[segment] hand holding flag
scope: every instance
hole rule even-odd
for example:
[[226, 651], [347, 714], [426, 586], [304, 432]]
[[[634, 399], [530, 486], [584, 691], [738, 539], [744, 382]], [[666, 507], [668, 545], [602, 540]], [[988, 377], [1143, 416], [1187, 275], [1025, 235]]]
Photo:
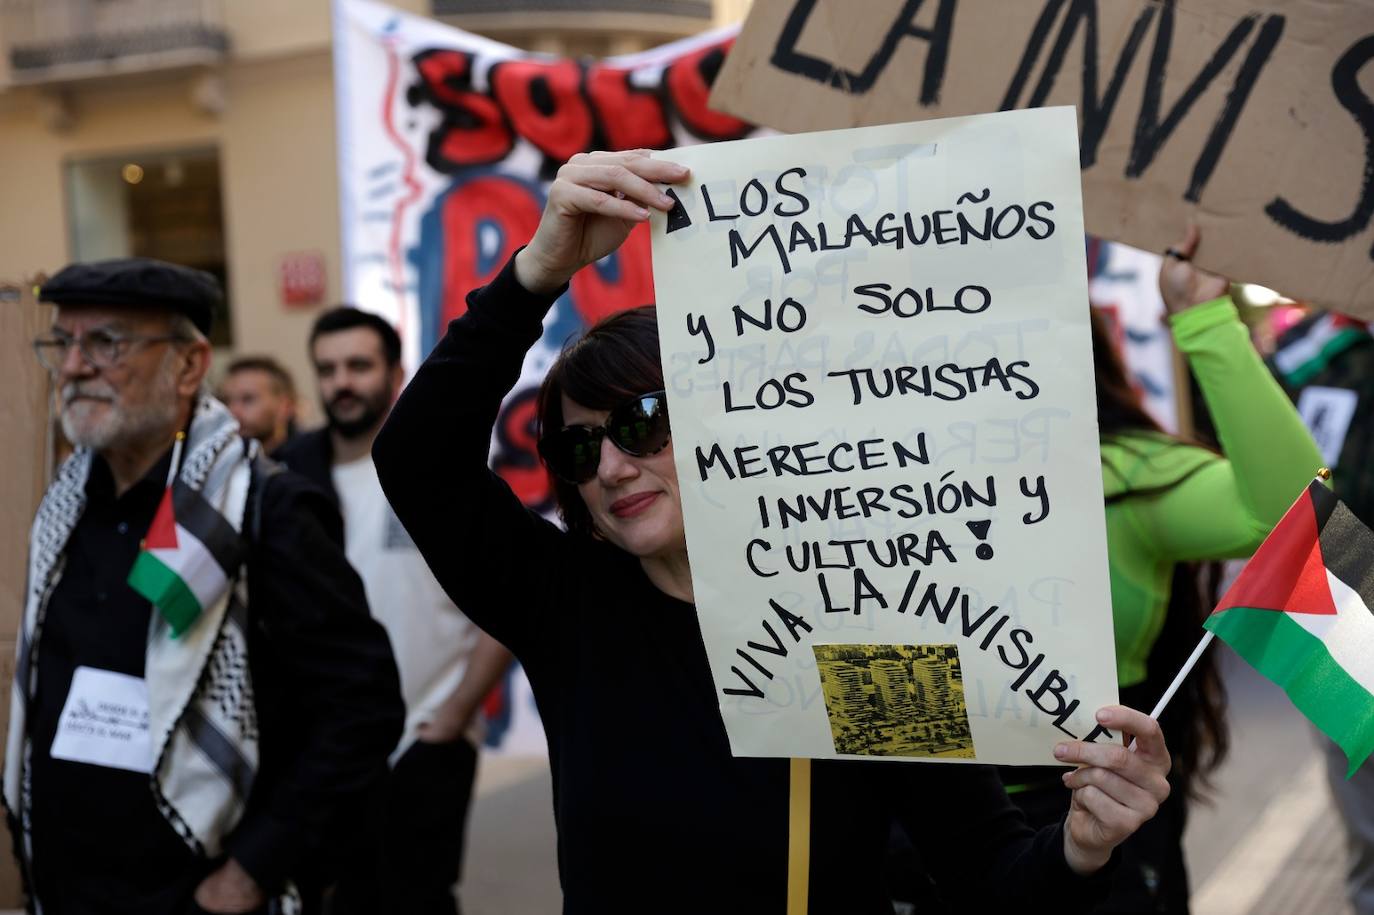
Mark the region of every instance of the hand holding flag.
[[1099, 709], [1096, 719], [1107, 730], [1134, 737], [1135, 743], [1130, 750], [1123, 744], [1089, 743], [1078, 740], [1057, 745], [1054, 756], [1062, 762], [1080, 765], [1076, 770], [1064, 774], [1063, 781], [1074, 792], [1064, 831], [1065, 856], [1071, 868], [1082, 874], [1090, 873], [1105, 865], [1113, 849], [1153, 817], [1170, 792], [1167, 776], [1172, 764], [1159, 723], [1144, 713], [1117, 704]]

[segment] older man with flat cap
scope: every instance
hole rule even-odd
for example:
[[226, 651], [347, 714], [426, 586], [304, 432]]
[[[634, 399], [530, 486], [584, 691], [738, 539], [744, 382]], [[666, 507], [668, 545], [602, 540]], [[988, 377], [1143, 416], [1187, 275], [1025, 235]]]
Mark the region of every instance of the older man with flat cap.
[[60, 392], [62, 428], [77, 449], [58, 470], [33, 523], [3, 787], [33, 909], [45, 913], [223, 913], [312, 911], [354, 806], [379, 782], [405, 715], [387, 636], [369, 614], [361, 582], [345, 560], [338, 512], [314, 485], [266, 461], [223, 406], [202, 392], [211, 352], [206, 337], [222, 294], [209, 274], [142, 258], [70, 265], [42, 286], [40, 298], [58, 305], [52, 331], [33, 343]]

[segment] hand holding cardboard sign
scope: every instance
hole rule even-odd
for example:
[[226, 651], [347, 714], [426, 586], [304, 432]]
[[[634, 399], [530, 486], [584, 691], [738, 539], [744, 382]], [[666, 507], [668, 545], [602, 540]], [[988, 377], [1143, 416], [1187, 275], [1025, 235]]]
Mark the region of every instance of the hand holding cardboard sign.
[[1152, 817], [1171, 792], [1167, 777], [1172, 763], [1158, 722], [1136, 710], [1120, 705], [1102, 707], [1096, 715], [1099, 725], [1135, 739], [1133, 750], [1124, 745], [1092, 744], [1081, 741], [1062, 743], [1054, 751], [1060, 762], [1081, 764], [1079, 768], [1062, 776], [1064, 782], [1073, 792], [1071, 807], [1065, 825], [1065, 856], [1071, 868], [1080, 873], [1091, 873], [1107, 863], [1112, 850]]
[[672, 209], [675, 200], [659, 191], [653, 182], [671, 183], [686, 179], [689, 170], [674, 163], [650, 159], [648, 149], [623, 152], [594, 152], [575, 155], [561, 168], [549, 191], [547, 203], [533, 240], [516, 257], [516, 273], [521, 285], [531, 292], [551, 292], [568, 281], [579, 270], [619, 248], [636, 224], [648, 220], [650, 206], [666, 212]]
[[1167, 310], [1172, 315], [1188, 308], [1217, 298], [1225, 294], [1231, 285], [1228, 279], [1202, 270], [1194, 265], [1191, 260], [1197, 249], [1200, 239], [1200, 231], [1195, 224], [1190, 224], [1184, 239], [1169, 247], [1161, 266], [1159, 278], [1159, 288]]

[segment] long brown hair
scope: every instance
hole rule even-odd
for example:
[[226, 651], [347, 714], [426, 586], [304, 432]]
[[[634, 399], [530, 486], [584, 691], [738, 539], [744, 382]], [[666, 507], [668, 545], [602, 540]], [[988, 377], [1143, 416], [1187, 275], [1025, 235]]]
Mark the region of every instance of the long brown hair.
[[[1225, 718], [1226, 694], [1217, 664], [1215, 648], [1205, 652], [1160, 720], [1173, 760], [1173, 775], [1190, 795], [1197, 796], [1210, 787], [1210, 776], [1229, 750], [1229, 735]], [[1201, 624], [1216, 599], [1216, 564], [1176, 563], [1173, 570], [1170, 595], [1164, 623], [1148, 655], [1146, 682], [1129, 690], [1136, 705], [1153, 705], [1187, 658], [1201, 635]], [[1120, 352], [1110, 336], [1104, 317], [1093, 307], [1091, 317], [1099, 431], [1102, 440], [1132, 451], [1131, 438], [1141, 433], [1166, 437], [1160, 426], [1143, 407], [1139, 394], [1130, 384]], [[1194, 471], [1188, 471], [1162, 485], [1131, 490], [1127, 488], [1106, 498], [1108, 504], [1158, 495], [1179, 484]], [[1192, 444], [1170, 437], [1178, 445]], [[1116, 467], [1107, 466], [1108, 473], [1116, 473]]]

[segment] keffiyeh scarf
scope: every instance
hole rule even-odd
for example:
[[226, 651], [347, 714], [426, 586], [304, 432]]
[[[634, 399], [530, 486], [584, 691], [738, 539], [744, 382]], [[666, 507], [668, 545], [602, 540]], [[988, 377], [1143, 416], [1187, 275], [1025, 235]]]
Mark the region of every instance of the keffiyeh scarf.
[[[248, 664], [247, 590], [241, 551], [238, 571], [182, 635], [173, 639], [168, 622], [158, 612], [151, 615], [145, 666], [154, 766], [149, 784], [158, 808], [171, 826], [195, 853], [212, 858], [222, 853], [224, 840], [242, 817], [258, 766], [259, 739], [252, 681]], [[32, 750], [27, 735], [26, 714], [41, 657], [41, 633], [49, 599], [61, 578], [67, 542], [84, 511], [93, 453], [82, 447], [63, 463], [42, 500], [32, 528], [24, 613], [18, 640], [3, 788], [5, 803], [19, 822], [25, 859], [32, 860], [28, 761]], [[212, 508], [240, 536], [259, 443], [241, 437], [235, 420], [221, 403], [206, 396], [198, 402], [185, 445], [185, 456], [173, 485]], [[279, 904], [274, 909], [288, 912], [295, 906]]]

